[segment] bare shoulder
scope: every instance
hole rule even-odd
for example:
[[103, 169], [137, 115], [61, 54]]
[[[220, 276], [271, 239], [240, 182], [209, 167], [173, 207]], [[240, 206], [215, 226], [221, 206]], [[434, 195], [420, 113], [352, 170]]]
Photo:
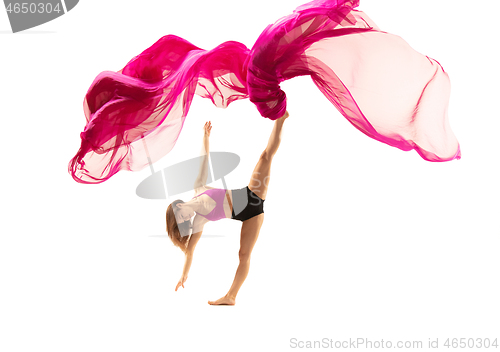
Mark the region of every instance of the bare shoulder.
[[203, 186], [199, 187], [198, 187], [194, 189], [194, 196], [197, 196], [202, 193], [210, 189], [214, 189], [214, 187], [210, 187], [206, 185]]
[[195, 233], [203, 231], [204, 226], [209, 220], [204, 217], [199, 215], [200, 214], [196, 214], [193, 220], [192, 229], [192, 233]]

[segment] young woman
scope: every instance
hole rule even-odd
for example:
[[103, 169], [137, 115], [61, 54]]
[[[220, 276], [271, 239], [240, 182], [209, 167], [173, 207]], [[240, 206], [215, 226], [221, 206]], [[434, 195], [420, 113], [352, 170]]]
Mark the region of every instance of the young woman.
[[[280, 144], [282, 128], [285, 120], [289, 115], [286, 111], [283, 116], [275, 121], [273, 129], [266, 148], [262, 153], [253, 171], [248, 187], [230, 190], [212, 188], [205, 185], [208, 173], [209, 138], [212, 127], [210, 121], [205, 124], [203, 142], [206, 153], [195, 183], [195, 196], [189, 201], [176, 200], [168, 206], [166, 214], [167, 232], [173, 243], [185, 253], [185, 260], [182, 275], [175, 289], [182, 287], [187, 279], [193, 257], [194, 250], [201, 236], [205, 223], [226, 218], [242, 221], [239, 256], [239, 263], [233, 283], [226, 295], [215, 301], [207, 301], [212, 305], [234, 305], [237, 294], [249, 271], [251, 253], [256, 242], [264, 219], [264, 212], [263, 207], [267, 192], [270, 175], [271, 164]], [[192, 227], [189, 220], [194, 216]]]

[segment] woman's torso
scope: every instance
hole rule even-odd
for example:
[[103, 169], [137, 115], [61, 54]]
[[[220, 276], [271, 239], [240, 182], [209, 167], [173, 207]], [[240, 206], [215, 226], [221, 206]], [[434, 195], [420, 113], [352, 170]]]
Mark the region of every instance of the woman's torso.
[[[219, 189], [215, 188], [211, 188], [200, 193], [193, 198], [198, 198], [202, 206], [202, 208], [197, 214], [210, 221], [214, 221], [219, 220], [225, 218], [231, 218], [232, 214], [232, 194], [231, 190]], [[228, 202], [228, 196], [231, 201], [231, 204]]]

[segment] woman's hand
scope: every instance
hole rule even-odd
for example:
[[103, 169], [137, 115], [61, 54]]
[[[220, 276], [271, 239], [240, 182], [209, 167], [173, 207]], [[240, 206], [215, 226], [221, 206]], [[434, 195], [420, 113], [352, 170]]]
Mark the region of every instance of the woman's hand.
[[210, 121], [209, 121], [205, 123], [204, 128], [204, 135], [208, 137], [210, 136], [210, 132], [212, 127]]
[[184, 285], [183, 285], [186, 280], [187, 280], [187, 276], [182, 276], [177, 285], [175, 289], [176, 292], [177, 290], [181, 285], [184, 289]]

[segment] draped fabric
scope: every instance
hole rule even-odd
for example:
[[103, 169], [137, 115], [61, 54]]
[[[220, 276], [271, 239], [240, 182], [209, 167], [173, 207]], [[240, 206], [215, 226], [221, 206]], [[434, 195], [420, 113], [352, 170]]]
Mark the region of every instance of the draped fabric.
[[104, 71], [95, 78], [84, 99], [84, 110], [87, 122], [81, 136], [81, 147], [69, 164], [69, 171], [75, 180], [82, 183], [101, 183], [121, 170], [137, 171], [160, 159], [172, 149], [181, 131], [194, 94], [210, 99], [216, 106], [226, 108], [232, 101], [248, 98], [254, 103], [262, 116], [274, 120], [282, 116], [286, 110], [286, 95], [280, 88], [280, 83], [297, 76], [308, 75], [323, 94], [353, 126], [371, 138], [406, 151], [414, 149], [424, 159], [430, 161], [447, 161], [460, 158], [459, 144], [450, 127], [447, 112], [450, 90], [450, 82], [447, 74], [438, 62], [415, 51], [400, 37], [381, 31], [367, 15], [354, 9], [360, 4], [358, 0], [318, 0], [298, 7], [292, 14], [267, 27], [258, 38], [251, 50], [239, 42], [226, 42], [211, 50], [203, 50], [177, 36], [167, 35], [130, 61], [123, 69], [117, 72]]

